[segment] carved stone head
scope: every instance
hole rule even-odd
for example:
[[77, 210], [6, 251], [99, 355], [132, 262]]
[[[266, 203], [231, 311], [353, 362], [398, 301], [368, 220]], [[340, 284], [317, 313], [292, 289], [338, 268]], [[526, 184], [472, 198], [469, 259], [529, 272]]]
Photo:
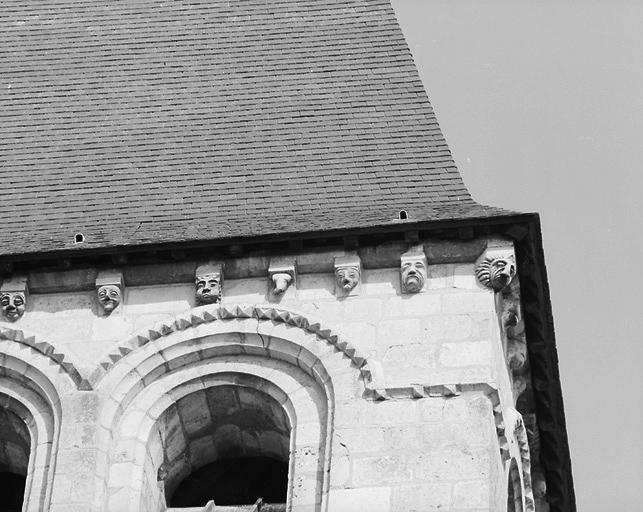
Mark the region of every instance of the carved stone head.
[[12, 322], [16, 321], [25, 313], [26, 295], [22, 292], [3, 292], [0, 296], [0, 305], [3, 317]]
[[108, 316], [119, 306], [122, 301], [123, 293], [123, 276], [121, 271], [112, 269], [113, 270], [104, 270], [100, 271], [96, 279], [95, 286], [98, 303], [103, 312]]
[[273, 286], [272, 293], [276, 295], [280, 295], [285, 292], [285, 291], [293, 280], [293, 276], [289, 273], [282, 272], [278, 272], [271, 275]]
[[270, 286], [269, 290], [275, 298], [284, 294], [288, 287], [295, 284], [296, 278], [296, 265], [295, 258], [291, 257], [275, 257], [270, 260], [268, 271]]
[[26, 276], [15, 276], [5, 280], [0, 288], [0, 311], [3, 317], [10, 322], [14, 322], [21, 318], [25, 312], [26, 303], [29, 290]]
[[121, 301], [121, 289], [116, 284], [108, 284], [98, 287], [97, 292], [98, 302], [104, 311], [109, 314], [118, 307]]
[[223, 278], [221, 265], [203, 265], [197, 269], [195, 281], [196, 288], [195, 295], [197, 303], [202, 304], [210, 304], [220, 302], [222, 296]]
[[349, 292], [355, 288], [359, 282], [360, 278], [360, 268], [357, 266], [344, 266], [335, 268], [335, 275], [336, 281], [338, 286], [344, 290], [345, 292]]
[[417, 254], [406, 254], [401, 256], [401, 277], [402, 291], [406, 293], [418, 293], [423, 289], [427, 276], [427, 263], [426, 258], [422, 252]]
[[338, 296], [359, 295], [359, 290], [358, 285], [360, 284], [361, 274], [361, 260], [357, 254], [348, 254], [348, 255], [336, 257], [334, 261], [334, 272], [336, 283], [336, 292]]
[[480, 282], [484, 285], [496, 291], [500, 291], [508, 286], [516, 275], [516, 266], [513, 256], [499, 257], [488, 255], [481, 261], [476, 269], [476, 274]]

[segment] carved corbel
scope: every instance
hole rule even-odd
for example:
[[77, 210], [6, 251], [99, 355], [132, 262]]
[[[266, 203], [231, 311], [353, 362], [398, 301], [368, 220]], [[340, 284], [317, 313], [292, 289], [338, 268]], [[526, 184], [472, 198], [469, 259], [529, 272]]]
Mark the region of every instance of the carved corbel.
[[513, 370], [517, 370], [521, 368], [525, 365], [527, 357], [527, 347], [525, 333], [524, 322], [520, 315], [520, 308], [518, 302], [512, 301], [518, 297], [508, 297], [502, 303], [504, 310], [502, 314], [502, 322], [504, 329], [506, 340], [506, 357], [509, 367]]
[[210, 304], [220, 302], [222, 298], [223, 282], [223, 264], [219, 263], [208, 263], [197, 267], [195, 275], [195, 296], [197, 304]]
[[478, 281], [485, 287], [498, 292], [507, 288], [515, 277], [517, 271], [516, 261], [512, 242], [497, 240], [489, 241], [486, 249], [477, 260], [475, 266], [475, 271]]
[[423, 288], [426, 282], [428, 265], [426, 256], [421, 246], [408, 251], [401, 256], [401, 289], [403, 293], [419, 293]]
[[361, 261], [358, 255], [350, 255], [348, 256], [335, 257], [334, 262], [334, 272], [336, 285], [335, 288], [337, 296], [359, 295], [361, 282]]
[[105, 315], [110, 315], [119, 306], [122, 301], [122, 296], [124, 287], [123, 282], [123, 276], [120, 271], [112, 270], [108, 270], [99, 272], [95, 284], [98, 302]]
[[291, 285], [295, 284], [296, 278], [296, 267], [294, 258], [272, 258], [270, 262], [268, 271], [269, 275], [269, 279], [270, 291], [273, 295], [278, 296], [282, 295], [287, 289]]
[[5, 280], [0, 288], [0, 306], [3, 317], [10, 322], [14, 322], [20, 319], [23, 315], [25, 311], [26, 303], [28, 296], [28, 284], [26, 276], [19, 276]]
[[518, 375], [519, 376], [514, 376], [513, 381], [512, 389], [514, 401], [514, 403], [517, 403], [518, 399], [527, 389], [528, 383], [526, 378]]

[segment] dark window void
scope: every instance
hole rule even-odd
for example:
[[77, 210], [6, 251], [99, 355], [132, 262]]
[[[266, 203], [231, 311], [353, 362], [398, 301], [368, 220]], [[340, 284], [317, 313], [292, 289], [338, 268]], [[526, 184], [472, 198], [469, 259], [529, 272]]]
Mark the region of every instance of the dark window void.
[[30, 436], [24, 421], [10, 410], [0, 406], [0, 510], [6, 512], [21, 511], [24, 497], [26, 477], [30, 452]]
[[262, 498], [265, 503], [285, 503], [288, 477], [288, 467], [287, 463], [266, 457], [254, 457], [250, 458], [220, 460], [205, 466], [194, 472], [181, 483], [172, 496], [169, 506], [176, 507], [193, 507], [202, 506], [212, 499], [216, 505], [245, 505], [255, 503], [258, 498]]
[[4, 512], [21, 512], [23, 503], [25, 488], [26, 476], [7, 472], [0, 472], [0, 509]]
[[156, 476], [164, 483], [166, 501], [170, 507], [200, 507], [212, 499], [217, 506], [253, 505], [260, 497], [267, 504], [282, 503], [281, 509], [264, 506], [262, 512], [284, 510], [287, 495], [290, 446], [290, 422], [283, 407], [272, 397], [261, 390], [249, 387], [225, 384], [194, 392], [180, 399], [163, 413], [157, 422], [159, 439], [163, 450], [163, 461]]

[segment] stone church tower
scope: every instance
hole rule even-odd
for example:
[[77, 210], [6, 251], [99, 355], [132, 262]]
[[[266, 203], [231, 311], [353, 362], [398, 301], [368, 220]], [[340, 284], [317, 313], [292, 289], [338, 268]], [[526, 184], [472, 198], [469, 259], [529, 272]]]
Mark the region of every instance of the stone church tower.
[[573, 512], [575, 507], [551, 313], [538, 216], [479, 205], [471, 198], [457, 171], [388, 0], [3, 0], [0, 12], [0, 208], [0, 509], [9, 511], [92, 512], [230, 511], [357, 512], [503, 511]]

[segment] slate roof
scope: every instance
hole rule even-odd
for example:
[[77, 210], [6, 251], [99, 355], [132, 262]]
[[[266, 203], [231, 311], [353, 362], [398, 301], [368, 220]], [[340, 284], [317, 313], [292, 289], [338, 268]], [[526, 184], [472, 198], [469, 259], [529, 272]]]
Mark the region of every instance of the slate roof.
[[[3, 0], [0, 12], [0, 178], [0, 255], [202, 240], [385, 225], [398, 222], [398, 211], [405, 208], [413, 221], [498, 216], [507, 212], [474, 203], [457, 171], [388, 0]], [[79, 231], [87, 238], [82, 246], [72, 244]]]

